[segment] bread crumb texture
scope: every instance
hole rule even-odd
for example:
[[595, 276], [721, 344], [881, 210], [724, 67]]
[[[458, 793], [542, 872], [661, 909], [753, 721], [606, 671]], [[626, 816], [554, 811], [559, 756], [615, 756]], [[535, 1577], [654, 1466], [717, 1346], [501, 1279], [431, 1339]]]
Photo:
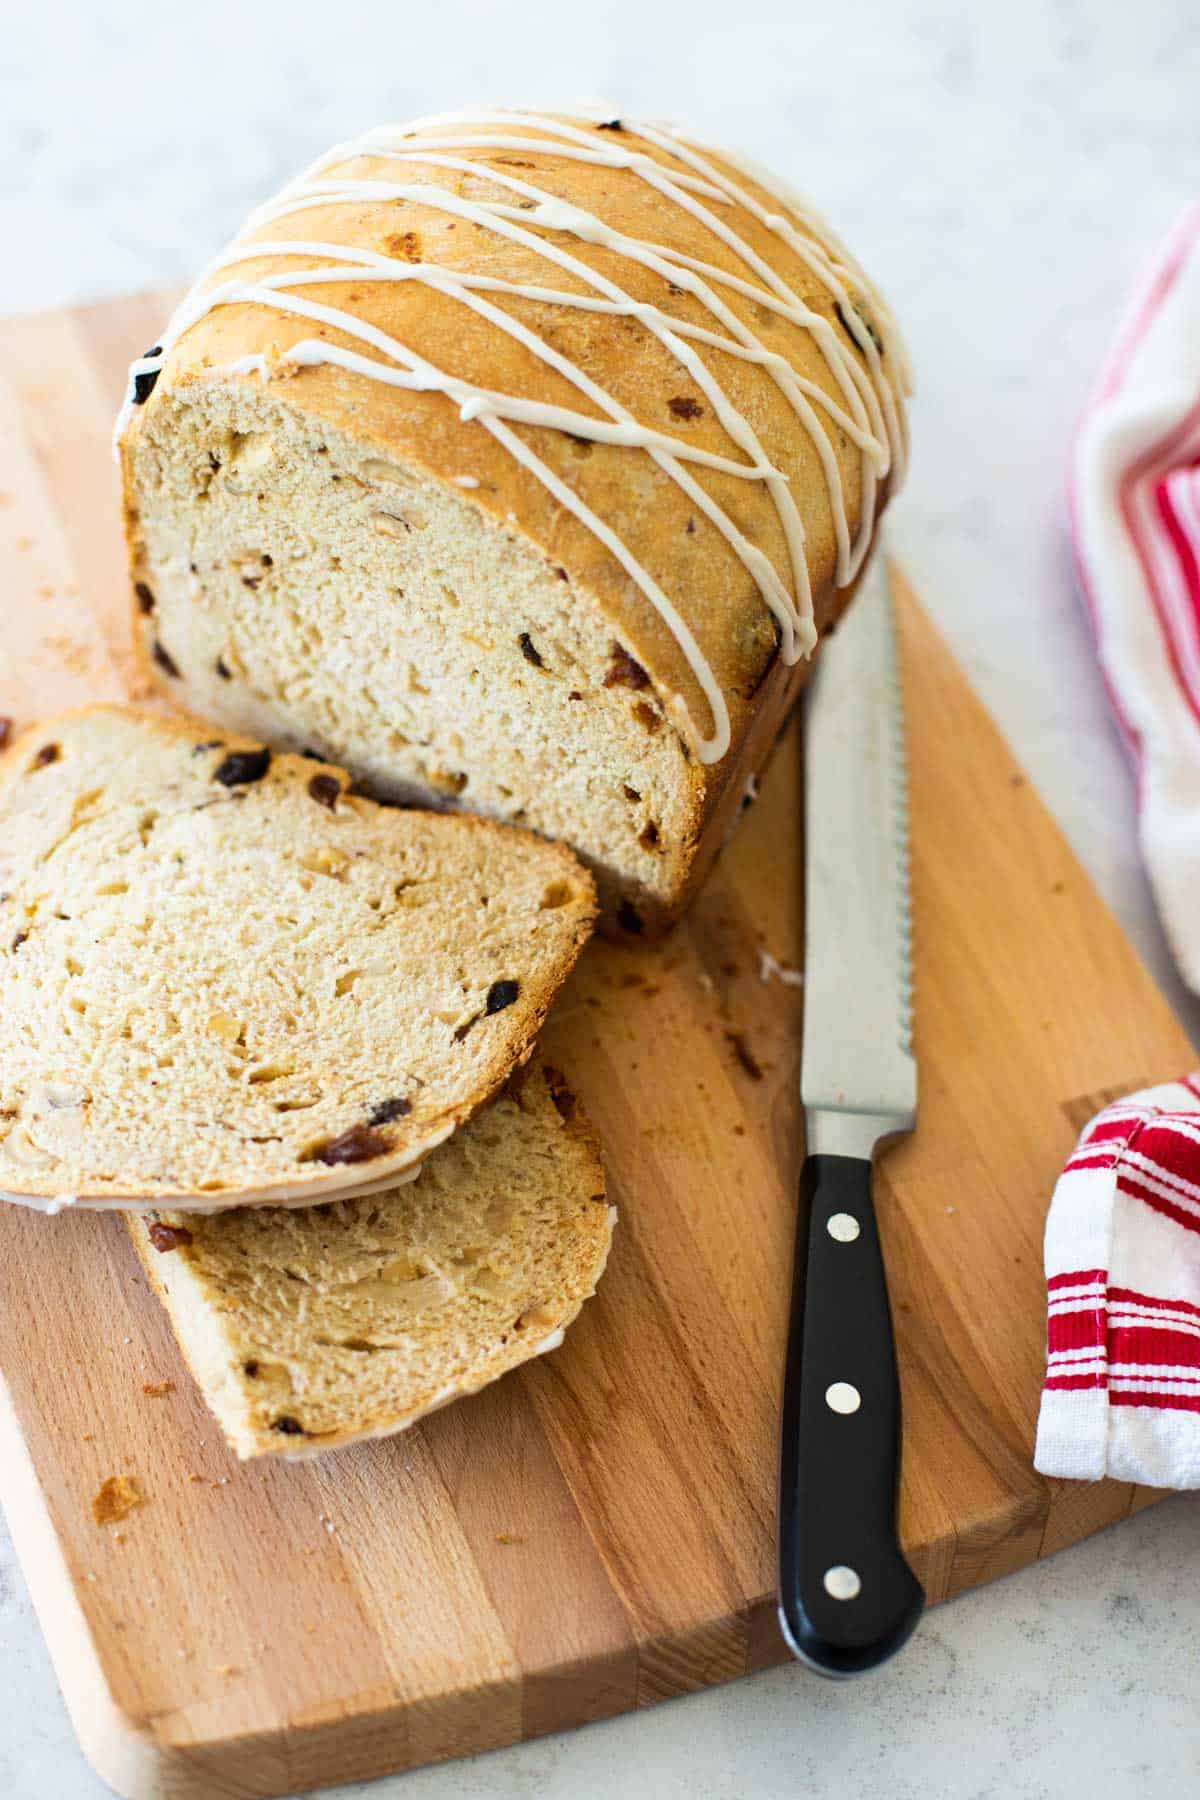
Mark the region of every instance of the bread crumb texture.
[[0, 765], [0, 1004], [6, 1027], [0, 1066], [0, 1189], [15, 1198], [213, 1206], [251, 1200], [301, 1200], [378, 1183], [411, 1164], [488, 1099], [529, 1052], [544, 1015], [591, 929], [595, 907], [591, 879], [567, 850], [491, 823], [381, 806], [353, 793], [345, 772], [189, 724], [101, 706], [58, 719], [16, 741]]
[[135, 1244], [164, 1302], [204, 1397], [239, 1455], [303, 1456], [359, 1438], [394, 1432], [556, 1344], [603, 1273], [613, 1226], [595, 1135], [560, 1077], [538, 1064], [515, 1078], [493, 1104], [429, 1157], [416, 1180], [377, 1193], [301, 1209], [258, 1207], [188, 1217], [189, 1242], [163, 1252], [154, 1246], [153, 1219], [141, 1214], [127, 1218]]
[[[496, 817], [571, 843], [593, 868], [603, 892], [635, 891], [647, 907], [662, 903], [681, 876], [694, 773], [645, 670], [550, 560], [456, 489], [379, 455], [327, 421], [313, 421], [261, 389], [205, 383], [172, 396], [140, 429], [134, 456], [139, 494], [138, 587], [153, 599], [136, 607], [135, 626], [148, 663], [176, 700], [203, 716], [286, 747], [309, 745], [344, 763], [376, 793]], [[264, 473], [247, 486], [246, 457], [263, 458]], [[655, 843], [640, 841], [653, 823]]]

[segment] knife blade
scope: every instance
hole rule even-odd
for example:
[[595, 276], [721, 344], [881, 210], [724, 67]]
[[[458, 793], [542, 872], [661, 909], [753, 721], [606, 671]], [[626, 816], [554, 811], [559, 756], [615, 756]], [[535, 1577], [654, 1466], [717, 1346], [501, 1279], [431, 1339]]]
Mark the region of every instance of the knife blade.
[[912, 1040], [912, 957], [904, 720], [892, 601], [884, 558], [877, 553], [852, 606], [817, 661], [805, 707], [805, 987], [801, 1084], [806, 1130], [782, 1416], [779, 1533], [779, 1616], [784, 1635], [795, 1655], [822, 1674], [849, 1675], [877, 1666], [906, 1642], [923, 1610], [924, 1595], [899, 1548], [895, 1518], [900, 1429], [900, 1399], [886, 1278], [872, 1201], [872, 1163], [879, 1142], [915, 1126], [918, 1080]]

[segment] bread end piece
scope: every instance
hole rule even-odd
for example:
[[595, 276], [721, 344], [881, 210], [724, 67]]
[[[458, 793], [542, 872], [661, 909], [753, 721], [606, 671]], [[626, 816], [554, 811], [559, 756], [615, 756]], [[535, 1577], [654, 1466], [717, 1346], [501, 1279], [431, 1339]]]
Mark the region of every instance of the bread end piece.
[[201, 1394], [239, 1457], [305, 1458], [362, 1440], [390, 1435], [556, 1346], [603, 1274], [614, 1225], [596, 1133], [562, 1077], [539, 1061], [513, 1078], [494, 1103], [429, 1158], [416, 1181], [381, 1193], [304, 1209], [248, 1208], [213, 1215], [127, 1214], [126, 1225], [152, 1285], [164, 1304]]

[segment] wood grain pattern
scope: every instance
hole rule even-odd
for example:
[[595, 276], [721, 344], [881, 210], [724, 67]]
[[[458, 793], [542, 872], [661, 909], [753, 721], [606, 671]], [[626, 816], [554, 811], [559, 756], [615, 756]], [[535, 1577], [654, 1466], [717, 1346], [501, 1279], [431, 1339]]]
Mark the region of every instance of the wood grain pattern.
[[[296, 1467], [238, 1467], [200, 1404], [116, 1219], [0, 1215], [0, 1484], [66, 1697], [86, 1752], [118, 1792], [139, 1797], [268, 1796], [463, 1754], [725, 1681], [783, 1656], [771, 1602], [776, 1429], [799, 1141], [799, 992], [760, 977], [759, 949], [795, 965], [800, 943], [797, 740], [784, 740], [755, 805], [687, 922], [659, 949], [594, 946], [551, 1020], [547, 1047], [581, 1091], [605, 1139], [620, 1222], [609, 1275], [561, 1351], [399, 1438]], [[1041, 1228], [1048, 1188], [1082, 1118], [1113, 1091], [1171, 1075], [1191, 1060], [1187, 1041], [926, 620], [907, 596], [901, 624], [911, 726], [921, 1108], [919, 1132], [885, 1159], [879, 1197], [899, 1335], [906, 1418], [902, 1534], [933, 1602], [1004, 1573], [1126, 1515], [1155, 1496], [1126, 1486], [1041, 1482], [1029, 1464], [1042, 1364]], [[105, 441], [128, 355], [152, 340], [163, 296], [0, 326], [0, 530], [7, 579], [0, 607], [0, 710], [21, 722], [57, 706], [124, 691], [130, 679], [115, 478]], [[105, 1477], [125, 1472], [138, 1478], [146, 1501], [117, 1525], [97, 1526], [90, 1503]]]

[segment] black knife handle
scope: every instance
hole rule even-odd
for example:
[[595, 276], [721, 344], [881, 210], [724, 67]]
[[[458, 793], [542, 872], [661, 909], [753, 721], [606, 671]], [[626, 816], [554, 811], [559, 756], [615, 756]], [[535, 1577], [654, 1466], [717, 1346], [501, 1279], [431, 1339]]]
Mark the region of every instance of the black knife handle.
[[802, 1174], [782, 1421], [779, 1533], [781, 1626], [794, 1654], [819, 1673], [843, 1677], [876, 1667], [906, 1643], [924, 1607], [924, 1593], [900, 1551], [895, 1521], [900, 1433], [900, 1395], [885, 1273], [872, 1202], [870, 1161], [839, 1155], [811, 1155]]

